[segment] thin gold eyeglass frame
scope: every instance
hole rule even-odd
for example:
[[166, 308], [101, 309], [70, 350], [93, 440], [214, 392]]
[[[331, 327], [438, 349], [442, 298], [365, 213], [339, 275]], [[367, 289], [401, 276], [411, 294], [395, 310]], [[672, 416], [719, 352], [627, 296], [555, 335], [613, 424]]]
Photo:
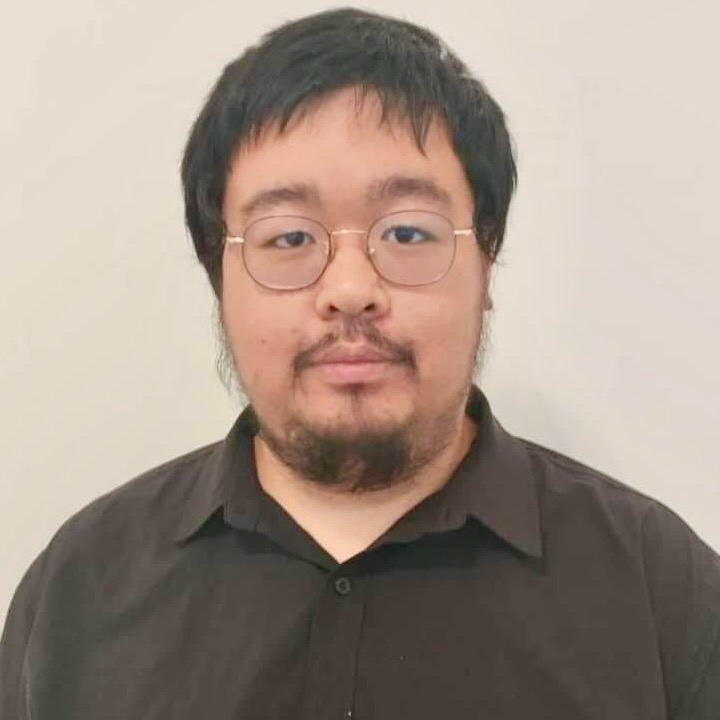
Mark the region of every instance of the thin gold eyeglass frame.
[[[251, 278], [259, 285], [267, 289], [278, 291], [294, 291], [308, 288], [317, 283], [328, 268], [335, 250], [332, 238], [336, 235], [366, 235], [365, 251], [370, 260], [375, 272], [387, 282], [400, 287], [420, 287], [433, 284], [440, 281], [451, 269], [455, 260], [457, 249], [457, 237], [462, 236], [476, 236], [476, 229], [472, 227], [455, 230], [450, 219], [439, 213], [429, 211], [407, 210], [382, 216], [374, 221], [367, 230], [344, 228], [331, 231], [318, 221], [304, 216], [292, 215], [271, 216], [267, 218], [260, 218], [249, 225], [247, 229], [256, 223], [266, 219], [289, 218], [309, 221], [323, 229], [327, 235], [328, 241], [323, 244], [326, 257], [325, 263], [316, 278], [309, 282], [298, 286], [286, 287], [276, 287], [259, 281], [250, 270], [244, 255], [244, 249], [246, 240], [243, 236], [224, 235], [224, 242], [231, 245], [240, 245], [242, 249], [242, 258], [246, 269]], [[378, 223], [387, 218], [397, 214], [403, 214], [417, 212], [434, 215], [446, 221], [451, 228], [454, 242], [452, 256], [447, 268], [438, 277], [431, 280], [418, 283], [405, 283], [396, 281], [386, 277], [379, 269], [372, 258], [376, 248], [369, 247], [369, 243], [371, 232]]]

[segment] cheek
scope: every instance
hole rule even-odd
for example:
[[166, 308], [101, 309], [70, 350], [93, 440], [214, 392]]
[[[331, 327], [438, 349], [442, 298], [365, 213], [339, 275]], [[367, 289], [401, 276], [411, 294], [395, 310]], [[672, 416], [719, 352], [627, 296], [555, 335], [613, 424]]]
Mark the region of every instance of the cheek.
[[247, 387], [256, 386], [272, 387], [288, 383], [288, 365], [298, 350], [301, 339], [301, 322], [293, 312], [294, 306], [288, 303], [287, 298], [267, 297], [253, 282], [252, 287], [243, 278], [231, 277], [229, 272], [224, 278], [222, 299], [224, 328], [235, 362], [237, 370]]
[[278, 328], [274, 333], [266, 312], [262, 314], [263, 322], [261, 326], [255, 313], [239, 312], [236, 308], [225, 312], [226, 331], [237, 370], [247, 388], [262, 387], [271, 387], [278, 384], [283, 377], [282, 366], [284, 360], [286, 365], [290, 352], [288, 344], [292, 339], [288, 333], [284, 333]]
[[447, 278], [448, 282], [444, 289], [439, 288], [436, 296], [432, 298], [426, 314], [424, 326], [418, 326], [417, 330], [422, 339], [428, 374], [433, 374], [437, 377], [447, 377], [459, 372], [464, 372], [469, 362], [473, 361], [483, 319], [484, 300], [486, 291], [485, 278], [482, 266], [468, 265]]

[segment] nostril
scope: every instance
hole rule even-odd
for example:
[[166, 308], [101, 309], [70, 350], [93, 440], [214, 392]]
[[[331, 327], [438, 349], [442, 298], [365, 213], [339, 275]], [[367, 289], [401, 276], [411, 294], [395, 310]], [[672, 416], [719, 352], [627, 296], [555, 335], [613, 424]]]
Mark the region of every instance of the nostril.
[[[362, 313], [370, 312], [374, 312], [376, 310], [377, 306], [375, 302], [372, 302], [367, 304], [357, 312], [352, 314], [358, 315]], [[344, 310], [336, 304], [332, 304], [328, 307], [331, 313], [340, 313], [345, 315], [351, 314], [346, 310]]]

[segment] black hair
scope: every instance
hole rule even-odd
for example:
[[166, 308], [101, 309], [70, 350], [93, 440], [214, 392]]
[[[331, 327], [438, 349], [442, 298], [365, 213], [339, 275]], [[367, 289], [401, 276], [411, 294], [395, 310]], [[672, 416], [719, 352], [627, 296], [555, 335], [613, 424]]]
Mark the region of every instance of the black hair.
[[408, 120], [421, 149], [430, 121], [437, 117], [446, 123], [455, 152], [464, 167], [473, 195], [475, 226], [480, 247], [490, 260], [495, 261], [503, 242], [508, 209], [516, 182], [516, 163], [503, 112], [484, 86], [433, 32], [412, 23], [352, 8], [342, 8], [308, 16], [278, 27], [224, 68], [191, 130], [181, 165], [186, 220], [198, 258], [205, 268], [216, 296], [220, 297], [222, 249], [225, 232], [222, 209], [226, 180], [235, 152], [242, 143], [255, 138], [272, 123], [282, 130], [297, 116], [337, 89], [355, 87], [363, 94], [376, 93], [381, 103], [383, 122], [389, 118]]

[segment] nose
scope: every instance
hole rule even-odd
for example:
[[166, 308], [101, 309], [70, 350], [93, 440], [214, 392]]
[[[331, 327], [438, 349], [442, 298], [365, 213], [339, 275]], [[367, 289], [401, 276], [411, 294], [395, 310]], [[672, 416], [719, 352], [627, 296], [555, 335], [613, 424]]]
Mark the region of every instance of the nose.
[[337, 319], [338, 315], [363, 316], [367, 319], [375, 319], [386, 313], [389, 307], [389, 300], [385, 284], [375, 269], [367, 253], [367, 244], [363, 233], [352, 233], [335, 234], [332, 239], [331, 259], [319, 281], [319, 289], [316, 300], [317, 313], [325, 320]]

